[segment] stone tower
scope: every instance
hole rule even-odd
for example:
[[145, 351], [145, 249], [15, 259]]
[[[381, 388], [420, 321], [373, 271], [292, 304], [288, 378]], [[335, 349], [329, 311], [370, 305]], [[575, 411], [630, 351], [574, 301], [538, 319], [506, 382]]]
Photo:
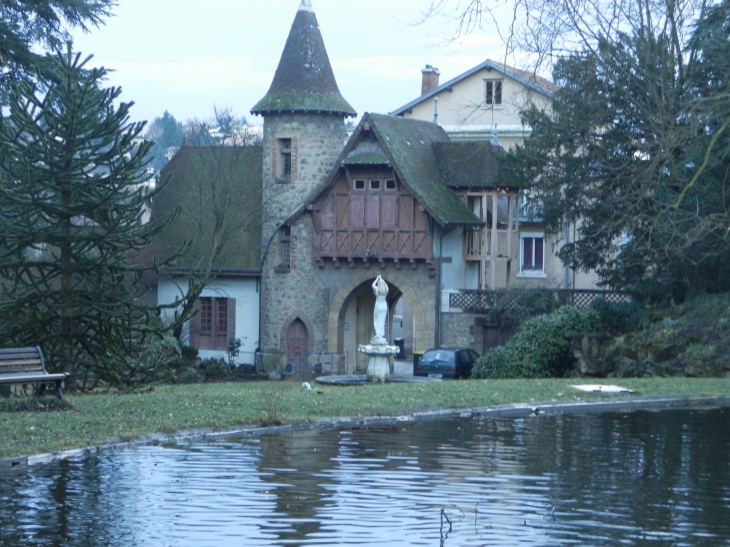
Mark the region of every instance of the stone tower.
[[312, 257], [314, 231], [311, 218], [305, 215], [289, 226], [286, 222], [333, 168], [346, 140], [344, 121], [346, 117], [355, 117], [356, 113], [339, 91], [310, 0], [302, 0], [289, 34], [269, 91], [251, 110], [251, 114], [264, 116], [263, 157], [263, 195], [261, 319], [261, 350], [284, 350], [290, 362], [300, 354], [316, 351], [326, 351], [326, 334], [328, 291], [315, 272]]

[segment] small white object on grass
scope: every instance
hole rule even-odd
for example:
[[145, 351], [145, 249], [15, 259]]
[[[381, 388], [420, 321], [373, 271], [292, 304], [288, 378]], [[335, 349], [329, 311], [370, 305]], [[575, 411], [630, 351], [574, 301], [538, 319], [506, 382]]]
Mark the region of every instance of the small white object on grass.
[[302, 387], [307, 390], [311, 390], [312, 389], [311, 385], [307, 382], [303, 382]]
[[581, 384], [579, 385], [572, 385], [571, 387], [585, 392], [602, 393], [633, 393], [632, 390], [615, 385], [595, 384]]

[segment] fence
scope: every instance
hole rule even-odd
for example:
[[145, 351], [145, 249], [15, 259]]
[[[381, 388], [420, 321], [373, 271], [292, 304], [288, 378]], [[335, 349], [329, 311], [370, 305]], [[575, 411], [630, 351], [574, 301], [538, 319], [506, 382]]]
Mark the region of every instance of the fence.
[[295, 360], [283, 353], [255, 352], [242, 352], [236, 360], [239, 366], [245, 367], [253, 374], [263, 377], [272, 372], [276, 372], [283, 378], [306, 379], [314, 376], [348, 374], [348, 367], [349, 363], [348, 354], [320, 353], [311, 353], [303, 355]]
[[[477, 290], [463, 290], [449, 294], [449, 307], [452, 312], [458, 310], [471, 313], [485, 313], [500, 304], [507, 307], [520, 305], [517, 291]], [[600, 298], [610, 303], [626, 302], [630, 300], [630, 295], [624, 292], [600, 290], [580, 289], [544, 289], [554, 294], [556, 299], [562, 304], [581, 308], [589, 306], [593, 301]], [[505, 298], [510, 300], [504, 302]]]

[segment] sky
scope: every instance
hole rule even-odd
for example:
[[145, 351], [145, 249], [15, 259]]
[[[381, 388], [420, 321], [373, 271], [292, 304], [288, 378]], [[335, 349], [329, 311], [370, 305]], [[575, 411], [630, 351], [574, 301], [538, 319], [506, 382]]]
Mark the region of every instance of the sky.
[[[118, 4], [106, 24], [87, 33], [73, 31], [74, 50], [95, 55], [90, 66], [102, 66], [113, 71], [108, 78], [108, 84], [122, 87], [121, 101], [135, 101], [130, 114], [135, 121], [152, 120], [167, 111], [181, 122], [212, 117], [214, 107], [229, 108], [236, 116], [245, 116], [250, 123], [261, 124], [262, 118], [250, 115], [250, 110], [268, 91], [287, 37], [301, 0], [117, 0]], [[448, 41], [455, 28], [448, 16], [434, 17], [419, 25], [415, 24], [430, 5], [430, 0], [311, 0], [341, 93], [361, 116], [366, 112], [388, 113], [420, 96], [421, 69], [429, 64], [441, 70], [441, 84], [489, 58], [497, 60], [504, 58], [504, 46], [495, 27], [487, 27], [456, 42]], [[495, 6], [504, 0], [489, 0]]]

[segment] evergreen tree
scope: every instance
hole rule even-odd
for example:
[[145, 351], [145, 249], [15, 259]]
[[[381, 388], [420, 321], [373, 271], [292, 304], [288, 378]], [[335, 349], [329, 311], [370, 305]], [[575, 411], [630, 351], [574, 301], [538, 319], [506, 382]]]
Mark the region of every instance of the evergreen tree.
[[152, 165], [158, 173], [166, 164], [169, 160], [166, 154], [168, 148], [181, 146], [183, 136], [182, 125], [166, 110], [162, 117], [155, 118], [144, 137], [154, 142], [150, 152], [153, 158]]
[[115, 0], [3, 0], [0, 4], [0, 91], [6, 91], [12, 81], [35, 76], [36, 71], [45, 65], [46, 58], [35, 50], [35, 46], [55, 52], [62, 50], [64, 42], [70, 38], [64, 26], [75, 27], [87, 32], [90, 26], [97, 26], [102, 23], [102, 19], [110, 14], [109, 8], [115, 4]]
[[561, 86], [551, 112], [531, 108], [522, 119], [534, 129], [531, 137], [511, 155], [520, 183], [530, 189], [549, 231], [560, 239], [568, 222], [577, 228], [569, 243], [563, 241], [558, 255], [574, 268], [597, 269], [609, 285], [652, 298], [682, 300], [688, 293], [730, 290], [730, 244], [729, 231], [730, 191], [727, 152], [729, 114], [727, 58], [729, 54], [726, 7], [712, 10], [698, 23], [694, 39], [678, 48], [675, 35], [665, 29], [637, 32], [615, 41], [600, 40], [596, 49], [570, 55], [556, 64], [555, 79]]
[[102, 382], [118, 386], [150, 381], [162, 371], [159, 354], [149, 357], [150, 343], [159, 344], [166, 327], [159, 321], [159, 309], [141, 304], [146, 289], [141, 280], [154, 260], [145, 257], [144, 250], [165, 223], [157, 226], [145, 222], [145, 206], [160, 189], [149, 190], [145, 158], [152, 143], [134, 144], [145, 124], [129, 122], [130, 102], [113, 106], [122, 90], [100, 86], [107, 71], [91, 67], [69, 48], [67, 53], [47, 56], [48, 78], [38, 85], [26, 81], [13, 86], [7, 118], [0, 118], [0, 343], [6, 346], [41, 345], [50, 369], [72, 371], [77, 384]]

